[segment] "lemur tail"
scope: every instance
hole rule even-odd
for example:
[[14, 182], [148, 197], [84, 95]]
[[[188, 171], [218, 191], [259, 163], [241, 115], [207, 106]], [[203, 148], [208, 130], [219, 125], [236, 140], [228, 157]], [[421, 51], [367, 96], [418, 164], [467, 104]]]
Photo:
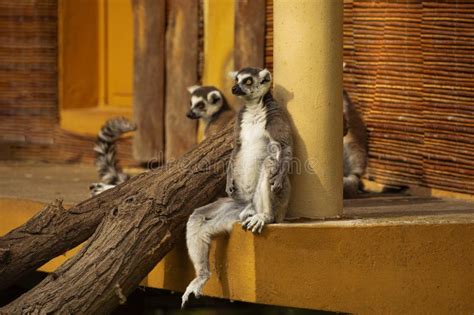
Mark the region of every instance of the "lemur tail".
[[118, 118], [113, 118], [107, 121], [102, 127], [98, 134], [94, 150], [96, 154], [95, 164], [102, 182], [111, 185], [117, 185], [123, 182], [129, 178], [128, 174], [123, 173], [117, 162], [116, 155], [116, 140], [124, 133], [136, 130], [136, 125], [122, 116]]

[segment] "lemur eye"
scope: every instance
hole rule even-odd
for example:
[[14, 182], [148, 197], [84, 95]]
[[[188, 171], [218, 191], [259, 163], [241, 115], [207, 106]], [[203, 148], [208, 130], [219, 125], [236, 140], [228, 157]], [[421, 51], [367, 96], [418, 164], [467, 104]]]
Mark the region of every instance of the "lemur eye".
[[203, 110], [205, 108], [205, 104], [203, 102], [199, 102], [194, 106], [199, 110]]
[[244, 83], [245, 85], [250, 86], [252, 83], [252, 79], [248, 78]]
[[216, 104], [219, 100], [220, 99], [216, 96], [213, 96], [211, 102], [212, 104]]

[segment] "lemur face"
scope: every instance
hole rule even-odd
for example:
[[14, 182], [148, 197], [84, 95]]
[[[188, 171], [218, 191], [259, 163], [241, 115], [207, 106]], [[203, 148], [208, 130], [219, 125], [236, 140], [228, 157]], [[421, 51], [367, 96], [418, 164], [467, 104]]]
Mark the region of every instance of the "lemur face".
[[272, 79], [270, 72], [266, 69], [254, 68], [244, 68], [237, 72], [231, 72], [230, 75], [235, 81], [236, 84], [232, 88], [232, 92], [233, 94], [246, 100], [251, 100], [259, 98], [263, 96], [267, 93], [270, 88]]
[[220, 110], [223, 104], [223, 98], [220, 91], [216, 88], [212, 86], [196, 86], [198, 85], [187, 88], [191, 95], [190, 108], [186, 116], [191, 119], [210, 119], [214, 114]]

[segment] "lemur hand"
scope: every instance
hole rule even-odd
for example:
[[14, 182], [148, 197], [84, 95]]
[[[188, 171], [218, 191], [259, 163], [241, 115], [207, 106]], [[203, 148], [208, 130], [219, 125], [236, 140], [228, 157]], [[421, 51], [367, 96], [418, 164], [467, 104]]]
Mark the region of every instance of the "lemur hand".
[[284, 176], [280, 173], [279, 173], [269, 179], [269, 182], [271, 191], [276, 193], [280, 191], [281, 190], [283, 186]]
[[233, 197], [235, 195], [236, 189], [235, 184], [233, 179], [231, 179], [227, 181], [226, 190], [226, 192], [229, 197]]

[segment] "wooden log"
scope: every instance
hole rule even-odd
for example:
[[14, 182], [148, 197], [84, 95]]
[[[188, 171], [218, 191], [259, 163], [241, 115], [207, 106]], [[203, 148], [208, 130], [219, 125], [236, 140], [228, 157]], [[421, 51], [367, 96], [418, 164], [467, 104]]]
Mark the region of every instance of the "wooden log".
[[167, 2], [169, 14], [166, 35], [166, 113], [165, 121], [166, 149], [166, 162], [171, 161], [179, 157], [186, 152], [196, 144], [197, 136], [197, 121], [186, 118], [186, 113], [189, 109], [189, 102], [190, 96], [186, 88], [198, 83], [198, 59], [199, 55], [198, 42], [198, 29], [199, 25], [198, 0], [172, 0]]
[[[45, 313], [96, 314], [110, 313], [117, 305], [126, 302], [126, 297], [138, 286], [140, 282], [174, 245], [181, 238], [187, 219], [194, 209], [211, 201], [220, 190], [225, 181], [225, 168], [232, 148], [233, 124], [231, 123], [224, 131], [213, 135], [180, 159], [157, 170], [141, 174], [115, 188], [87, 201], [88, 205], [87, 210], [91, 214], [102, 212], [105, 216], [93, 235], [84, 245], [78, 254], [67, 261], [35, 287], [0, 310], [0, 314]], [[18, 264], [13, 260], [3, 259], [3, 264]], [[11, 239], [12, 243], [22, 244], [22, 240]], [[40, 239], [44, 236], [40, 230], [35, 238]], [[70, 208], [69, 213], [75, 213], [79, 207]], [[79, 229], [88, 223], [77, 223]], [[0, 257], [9, 256], [2, 251]], [[51, 216], [47, 216], [43, 219], [47, 222]], [[64, 231], [66, 236], [73, 230]], [[37, 254], [34, 250], [29, 255], [33, 256]]]
[[134, 139], [134, 157], [138, 160], [144, 162], [152, 160], [162, 163], [164, 147], [164, 111], [165, 89], [165, 66], [164, 62], [165, 50], [165, 0], [133, 0], [134, 28], [134, 98], [133, 103], [135, 121], [138, 127]]
[[0, 290], [9, 287], [19, 278], [36, 269], [51, 259], [78, 245], [89, 238], [103, 218], [105, 211], [100, 206], [104, 201], [105, 194], [81, 203], [68, 210], [63, 209], [61, 202], [57, 202], [49, 205], [23, 225], [13, 230], [0, 238], [0, 280]]
[[234, 29], [235, 33], [234, 42], [234, 68], [237, 70], [246, 67], [264, 67], [265, 41], [265, 31], [266, 5], [265, 0], [242, 0], [236, 2], [235, 9], [235, 22]]

